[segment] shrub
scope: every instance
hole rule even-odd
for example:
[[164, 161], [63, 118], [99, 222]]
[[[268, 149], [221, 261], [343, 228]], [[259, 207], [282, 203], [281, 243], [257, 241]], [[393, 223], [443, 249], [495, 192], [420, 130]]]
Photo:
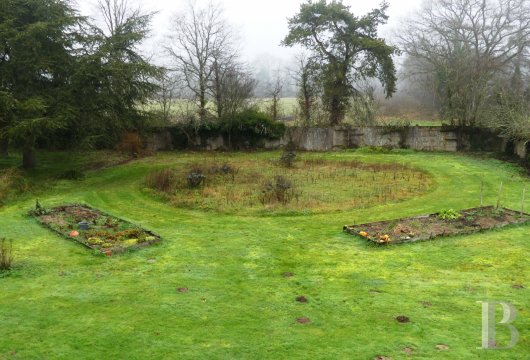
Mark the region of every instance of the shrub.
[[147, 175], [146, 182], [147, 187], [156, 190], [167, 193], [172, 193], [176, 187], [177, 179], [175, 174], [173, 170], [167, 169], [163, 169], [154, 171]]
[[460, 218], [462, 215], [458, 212], [452, 209], [447, 209], [449, 210], [443, 210], [438, 213], [438, 217], [443, 220], [452, 220]]
[[139, 134], [135, 132], [127, 132], [122, 135], [122, 137], [117, 147], [117, 149], [122, 152], [127, 153], [132, 156], [137, 157], [142, 154], [144, 148], [142, 140]]
[[204, 184], [204, 182], [206, 178], [202, 172], [201, 170], [197, 169], [196, 170], [192, 170], [187, 176], [187, 183], [189, 188], [196, 188]]
[[12, 241], [9, 241], [4, 238], [0, 238], [0, 271], [6, 271], [11, 269], [12, 261]]
[[285, 151], [280, 158], [280, 164], [285, 167], [292, 168], [296, 159], [297, 155], [295, 151]]
[[38, 199], [37, 199], [35, 204], [35, 208], [31, 211], [30, 212], [31, 215], [36, 216], [40, 216], [47, 215], [49, 212], [45, 207], [41, 205]]
[[293, 198], [297, 196], [293, 183], [284, 177], [280, 175], [275, 177], [274, 181], [270, 181], [265, 183], [263, 187], [260, 200], [261, 200], [262, 204], [270, 203], [276, 201], [281, 203], [286, 204], [292, 200]]
[[229, 146], [233, 148], [239, 148], [252, 147], [256, 146], [259, 140], [264, 139], [278, 139], [285, 133], [285, 124], [274, 120], [264, 113], [253, 109], [248, 109], [229, 117], [220, 119], [220, 130], [223, 135], [228, 137]]
[[218, 175], [216, 174], [223, 175], [227, 175], [231, 176], [232, 180], [235, 180], [235, 176], [237, 173], [239, 171], [229, 164], [225, 163], [220, 166], [216, 165], [211, 166], [208, 171], [211, 174]]

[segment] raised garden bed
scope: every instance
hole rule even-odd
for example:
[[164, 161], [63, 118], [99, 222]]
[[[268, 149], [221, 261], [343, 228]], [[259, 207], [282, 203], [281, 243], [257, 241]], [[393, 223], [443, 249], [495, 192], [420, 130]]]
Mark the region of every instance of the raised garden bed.
[[520, 224], [530, 222], [530, 214], [503, 208], [495, 208], [491, 206], [456, 211], [450, 210], [439, 213], [371, 223], [344, 226], [343, 230], [347, 232], [378, 244], [401, 243], [433, 239], [437, 237], [469, 234], [485, 230], [502, 227], [513, 224]]
[[29, 213], [36, 218], [41, 224], [53, 231], [69, 239], [74, 240], [85, 246], [98, 252], [110, 255], [128, 250], [147, 246], [161, 241], [160, 237], [152, 232], [141, 228], [131, 223], [119, 218], [109, 215], [85, 205], [80, 205], [76, 204], [59, 206], [51, 209], [45, 209], [37, 203], [36, 208]]

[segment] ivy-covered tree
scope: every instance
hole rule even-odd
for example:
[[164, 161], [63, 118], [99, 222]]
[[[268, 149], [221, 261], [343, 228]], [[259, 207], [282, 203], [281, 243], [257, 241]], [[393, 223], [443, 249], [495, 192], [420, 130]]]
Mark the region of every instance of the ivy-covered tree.
[[64, 99], [68, 97], [67, 91], [70, 75], [75, 59], [75, 48], [79, 34], [79, 26], [81, 19], [66, 1], [56, 0], [1, 0], [0, 5], [0, 141], [4, 146], [7, 142], [23, 151], [23, 167], [30, 168], [35, 167], [35, 145], [38, 140], [51, 134], [57, 130], [65, 127], [73, 113], [72, 108]]
[[385, 13], [389, 5], [383, 2], [379, 8], [375, 9], [363, 16], [358, 17], [351, 13], [349, 8], [340, 1], [331, 1], [321, 0], [314, 2], [310, 0], [300, 6], [300, 12], [293, 17], [289, 19], [289, 33], [281, 43], [286, 46], [301, 45], [310, 51], [311, 55], [319, 66], [319, 74], [323, 89], [323, 102], [329, 113], [330, 124], [335, 125], [340, 123], [343, 119], [351, 97], [360, 94], [360, 90], [356, 89], [355, 85], [358, 81], [373, 78], [379, 79], [384, 88], [385, 93], [389, 98], [396, 90], [396, 71], [392, 56], [399, 51], [393, 46], [389, 45], [382, 39], [378, 37], [378, 26], [386, 23], [388, 17]]

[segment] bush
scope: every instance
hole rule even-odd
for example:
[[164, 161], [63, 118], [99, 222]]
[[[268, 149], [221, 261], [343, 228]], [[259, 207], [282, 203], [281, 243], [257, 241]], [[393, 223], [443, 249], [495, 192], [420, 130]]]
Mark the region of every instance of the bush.
[[228, 138], [228, 143], [231, 148], [243, 148], [256, 146], [259, 141], [263, 139], [279, 139], [285, 133], [285, 125], [280, 122], [272, 120], [269, 116], [264, 113], [253, 109], [249, 109], [241, 112], [230, 117], [220, 119], [220, 130], [222, 135]]
[[201, 170], [197, 169], [196, 170], [192, 170], [187, 176], [187, 183], [189, 188], [196, 188], [200, 186], [205, 183], [204, 182], [206, 177], [203, 174]]
[[235, 180], [235, 175], [237, 174], [238, 170], [229, 164], [225, 163], [220, 166], [216, 165], [213, 165], [208, 169], [208, 173], [215, 175], [229, 175], [232, 179], [232, 181]]
[[297, 196], [293, 183], [284, 177], [280, 175], [275, 177], [274, 181], [270, 181], [265, 183], [263, 187], [261, 196], [260, 201], [261, 199], [262, 204], [270, 203], [276, 201], [281, 203], [286, 204], [292, 200], [293, 198]]
[[157, 170], [152, 172], [147, 176], [146, 180], [146, 184], [149, 188], [163, 192], [168, 193], [172, 193], [176, 187], [177, 179], [175, 174], [172, 170], [168, 169]]
[[12, 261], [12, 241], [9, 241], [4, 238], [0, 238], [0, 271], [6, 271], [11, 269]]
[[295, 151], [285, 151], [280, 158], [280, 164], [285, 167], [292, 168], [296, 159], [297, 156]]

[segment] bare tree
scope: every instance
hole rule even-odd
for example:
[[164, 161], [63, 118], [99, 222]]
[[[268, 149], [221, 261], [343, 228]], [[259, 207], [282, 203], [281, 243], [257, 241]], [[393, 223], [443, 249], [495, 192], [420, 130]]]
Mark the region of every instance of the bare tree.
[[170, 72], [166, 70], [158, 81], [158, 87], [159, 89], [155, 97], [155, 103], [157, 104], [158, 112], [163, 122], [163, 123], [167, 124], [171, 122], [174, 105], [174, 101], [179, 97], [177, 96], [178, 90], [179, 80]]
[[256, 85], [256, 81], [249, 70], [242, 64], [234, 62], [226, 64], [220, 70], [216, 70], [212, 89], [214, 101], [217, 111], [218, 118], [235, 115], [238, 112], [247, 107], [250, 99], [253, 95]]
[[266, 94], [269, 99], [268, 112], [271, 117], [275, 121], [279, 119], [280, 114], [281, 110], [281, 98], [283, 87], [283, 78], [279, 67], [274, 73], [274, 77], [272, 81], [267, 84], [267, 92]]
[[156, 13], [143, 12], [139, 5], [136, 3], [131, 3], [127, 0], [97, 0], [96, 9], [104, 25], [102, 27], [108, 37], [116, 35], [124, 31], [128, 31], [123, 27], [130, 26], [133, 24], [132, 19], [138, 19], [147, 17], [151, 17]]
[[295, 57], [296, 68], [291, 71], [291, 76], [295, 83], [298, 89], [298, 93], [297, 100], [303, 122], [307, 125], [311, 124], [314, 117], [314, 110], [317, 105], [318, 99], [319, 86], [317, 77], [318, 71], [317, 67], [314, 62], [315, 60], [309, 57], [304, 52]]
[[402, 49], [407, 55], [415, 59], [417, 69], [416, 74], [422, 73], [431, 76], [436, 85], [436, 91], [441, 102], [441, 112], [444, 117], [463, 126], [475, 125], [480, 113], [484, 106], [493, 82], [498, 75], [512, 70], [513, 61], [526, 52], [530, 43], [530, 2], [526, 0], [434, 0], [425, 4], [422, 10], [407, 22], [405, 31], [399, 36]]
[[200, 119], [205, 120], [208, 112], [207, 108], [209, 87], [215, 72], [220, 70], [219, 60], [228, 58], [227, 49], [232, 49], [233, 33], [223, 17], [221, 6], [211, 3], [201, 9], [194, 3], [189, 1], [187, 11], [176, 16], [173, 22], [174, 26], [173, 31], [169, 38], [169, 44], [165, 47], [174, 60], [175, 70], [181, 73], [187, 88], [191, 91], [196, 100]]

